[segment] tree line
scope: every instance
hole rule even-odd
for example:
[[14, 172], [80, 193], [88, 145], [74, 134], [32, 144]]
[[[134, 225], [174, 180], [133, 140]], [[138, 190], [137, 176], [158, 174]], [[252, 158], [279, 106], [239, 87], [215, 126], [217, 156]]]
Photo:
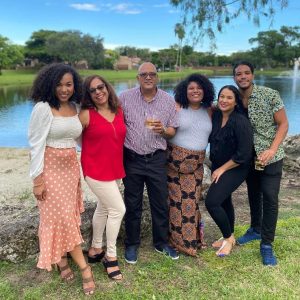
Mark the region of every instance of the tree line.
[[100, 36], [94, 37], [76, 30], [60, 31], [40, 30], [32, 33], [30, 39], [26, 42], [25, 46], [16, 45], [10, 42], [9, 39], [0, 35], [0, 71], [4, 68], [15, 68], [17, 64], [21, 65], [25, 59], [37, 59], [40, 64], [45, 64], [64, 61], [74, 65], [83, 60], [87, 62], [88, 69], [113, 69], [115, 63], [121, 54], [130, 57], [138, 57], [143, 61], [152, 61], [160, 70], [173, 70], [179, 64], [186, 67], [192, 67], [196, 68], [206, 66], [212, 66], [219, 67], [231, 65], [234, 61], [241, 60], [248, 60], [260, 68], [291, 67], [294, 58], [300, 57], [300, 27], [296, 26], [292, 27], [282, 26], [279, 31], [273, 30], [259, 32], [256, 37], [251, 38], [249, 42], [254, 47], [247, 51], [241, 51], [233, 53], [229, 55], [219, 55], [213, 52], [203, 52], [195, 51], [193, 47], [189, 45], [183, 45], [184, 31], [179, 26], [175, 32], [178, 37], [179, 43], [172, 45], [168, 48], [155, 51], [145, 48], [140, 48], [128, 46], [119, 47], [113, 50], [109, 49], [104, 49], [103, 40]]

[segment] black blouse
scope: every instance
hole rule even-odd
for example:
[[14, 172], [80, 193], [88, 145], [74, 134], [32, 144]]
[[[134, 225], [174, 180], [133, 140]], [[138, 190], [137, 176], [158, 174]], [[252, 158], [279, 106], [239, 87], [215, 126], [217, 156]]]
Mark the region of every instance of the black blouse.
[[220, 110], [213, 112], [212, 121], [212, 131], [209, 139], [210, 145], [210, 159], [212, 163], [212, 169], [215, 170], [231, 159], [242, 166], [249, 164], [252, 158], [253, 148], [253, 134], [251, 125], [248, 119], [242, 114], [235, 111], [231, 113], [227, 122], [224, 127], [221, 127], [222, 123], [222, 114]]

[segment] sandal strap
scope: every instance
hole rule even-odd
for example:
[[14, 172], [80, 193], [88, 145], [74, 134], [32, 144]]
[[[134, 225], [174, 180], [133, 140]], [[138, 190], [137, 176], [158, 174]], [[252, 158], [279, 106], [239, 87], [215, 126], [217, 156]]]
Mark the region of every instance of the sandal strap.
[[89, 256], [88, 254], [88, 262], [90, 263], [94, 263], [101, 262], [105, 254], [105, 251], [100, 252], [102, 253], [96, 254], [93, 256]]
[[118, 266], [118, 260], [110, 261], [109, 262], [106, 258], [104, 261], [103, 259], [103, 264], [105, 268], [115, 267]]
[[119, 275], [123, 275], [122, 274], [120, 270], [117, 270], [109, 273], [107, 273], [108, 277], [112, 278], [112, 279]]
[[61, 278], [63, 279], [67, 279], [71, 278], [71, 275], [73, 278], [74, 274], [71, 270], [70, 272], [69, 272], [63, 276], [61, 274]]
[[61, 270], [61, 272], [71, 268], [69, 267], [68, 262], [66, 265], [61, 267], [59, 266], [58, 265], [60, 272]]
[[91, 268], [89, 264], [85, 264], [87, 265], [83, 268], [80, 268], [80, 271], [83, 272], [89, 268]]
[[89, 277], [87, 278], [83, 278], [82, 281], [84, 283], [88, 283], [94, 281], [93, 277]]

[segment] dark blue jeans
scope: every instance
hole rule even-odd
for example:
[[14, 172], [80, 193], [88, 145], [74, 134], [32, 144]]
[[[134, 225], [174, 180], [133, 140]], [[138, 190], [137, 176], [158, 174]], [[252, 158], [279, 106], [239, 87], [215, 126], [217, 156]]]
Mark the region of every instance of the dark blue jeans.
[[148, 155], [148, 157], [139, 155], [130, 150], [125, 148], [124, 151], [124, 163], [126, 176], [123, 180], [124, 186], [124, 200], [126, 208], [125, 219], [126, 238], [125, 243], [126, 246], [139, 246], [140, 242], [140, 229], [142, 213], [142, 209], [144, 185], [146, 185], [150, 205], [152, 220], [152, 226], [153, 242], [154, 246], [161, 246], [167, 243], [168, 237], [169, 213], [167, 199], [168, 195], [167, 184], [166, 161], [166, 151], [159, 150], [152, 155], [154, 156]]
[[265, 167], [264, 171], [256, 171], [253, 164], [246, 180], [247, 184], [251, 219], [251, 227], [255, 229], [255, 231], [260, 232], [262, 237], [262, 243], [267, 244], [271, 244], [274, 240], [278, 215], [278, 197], [282, 173], [283, 160], [280, 160]]

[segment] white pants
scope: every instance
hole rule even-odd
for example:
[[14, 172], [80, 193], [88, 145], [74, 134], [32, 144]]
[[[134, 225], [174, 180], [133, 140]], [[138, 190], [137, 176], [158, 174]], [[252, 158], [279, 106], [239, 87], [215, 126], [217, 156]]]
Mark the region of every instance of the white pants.
[[98, 200], [97, 206], [93, 218], [93, 234], [92, 247], [99, 248], [103, 248], [103, 236], [105, 227], [106, 229], [107, 256], [113, 257], [117, 256], [116, 246], [116, 242], [123, 217], [125, 213], [125, 207], [124, 202], [120, 193], [117, 181], [98, 181], [86, 176], [85, 179], [92, 192], [97, 196]]

